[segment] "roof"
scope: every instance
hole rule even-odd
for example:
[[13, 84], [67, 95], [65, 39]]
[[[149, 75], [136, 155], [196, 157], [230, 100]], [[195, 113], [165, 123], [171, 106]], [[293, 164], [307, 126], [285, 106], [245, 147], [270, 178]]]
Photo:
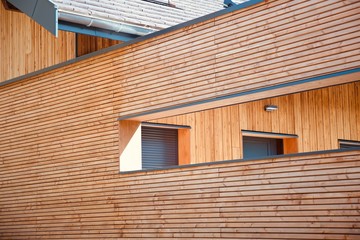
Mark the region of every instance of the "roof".
[[120, 40], [125, 41], [176, 25], [210, 14], [216, 12], [225, 8], [224, 2], [231, 5], [249, 2], [249, 0], [154, 0], [45, 0], [41, 1], [35, 0], [6, 0], [11, 4], [26, 14], [56, 36], [59, 30], [69, 31]]
[[[159, 30], [209, 14], [219, 10], [224, 9], [223, 0], [147, 0], [53, 0], [52, 2], [58, 7], [59, 15], [59, 20], [61, 20], [61, 14], [62, 12], [85, 16], [110, 21], [125, 23], [148, 28], [155, 30]], [[241, 3], [248, 0], [236, 0], [235, 3]]]

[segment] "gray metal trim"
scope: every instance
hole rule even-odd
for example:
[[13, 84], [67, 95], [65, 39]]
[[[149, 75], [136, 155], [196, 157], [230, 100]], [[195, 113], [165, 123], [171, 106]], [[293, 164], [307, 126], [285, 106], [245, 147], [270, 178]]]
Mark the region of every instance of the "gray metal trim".
[[108, 30], [92, 27], [87, 27], [83, 25], [76, 24], [62, 21], [60, 20], [58, 25], [58, 29], [60, 30], [77, 33], [89, 35], [99, 37], [110, 39], [123, 41], [123, 42], [132, 40], [140, 36], [134, 35], [133, 35], [121, 32], [116, 32]]
[[251, 90], [223, 96], [202, 100], [174, 106], [157, 109], [149, 111], [136, 114], [121, 116], [118, 119], [119, 121], [147, 115], [162, 112], [189, 107], [202, 104], [213, 102], [221, 100], [229, 99], [237, 97], [249, 95], [276, 89], [284, 88], [285, 87], [294, 86], [302, 84], [321, 80], [333, 77], [340, 76], [357, 72], [360, 72], [360, 68], [352, 69], [333, 73], [314, 77], [286, 83], [275, 85], [267, 87]]
[[351, 150], [347, 149], [340, 149], [320, 151], [316, 151], [303, 153], [288, 154], [272, 156], [268, 157], [256, 158], [241, 159], [231, 160], [226, 160], [214, 162], [210, 162], [193, 164], [182, 165], [170, 167], [162, 168], [147, 170], [123, 171], [119, 171], [119, 174], [130, 174], [141, 173], [145, 175], [146, 174], [153, 172], [160, 171], [161, 172], [158, 173], [162, 173], [161, 171], [166, 170], [170, 170], [181, 169], [183, 172], [188, 171], [192, 171], [194, 167], [210, 166], [217, 165], [221, 165], [233, 163], [239, 163], [247, 161], [254, 161], [254, 164], [258, 164], [257, 162], [259, 161], [271, 159], [275, 159], [288, 158], [308, 156], [335, 153], [348, 152], [355, 151], [359, 151], [360, 147], [358, 148], [352, 148]]
[[48, 0], [26, 0], [28, 1], [20, 0], [6, 0], [27, 15], [50, 32], [57, 37], [58, 35], [58, 10], [55, 4]]
[[359, 146], [360, 148], [360, 141], [351, 140], [339, 139], [338, 140], [339, 146], [342, 144], [357, 146]]
[[191, 129], [191, 127], [190, 126], [182, 125], [165, 124], [161, 123], [142, 122], [141, 125], [141, 126], [150, 127], [160, 128], [175, 129]]
[[245, 130], [241, 130], [241, 132], [247, 134], [251, 134], [252, 136], [256, 136], [254, 135], [261, 137], [273, 136], [275, 138], [298, 138], [298, 135], [292, 134], [284, 134], [280, 133], [266, 132], [257, 131]]
[[91, 27], [101, 29], [108, 30], [115, 33], [124, 33], [139, 36], [143, 36], [151, 33], [157, 30], [149, 28], [121, 22], [112, 21], [107, 19], [88, 16], [89, 15], [74, 14], [70, 12], [63, 11], [59, 11], [58, 16], [60, 21], [72, 23], [81, 25], [86, 28], [87, 27]]
[[182, 23], [166, 29], [162, 30], [140, 37], [133, 40], [109, 47], [77, 58], [61, 63], [42, 69], [37, 71], [14, 78], [1, 82], [0, 81], [0, 86], [2, 86], [27, 79], [50, 71], [56, 69], [75, 63], [97, 56], [107, 53], [114, 50], [120, 49], [127, 46], [140, 42], [163, 35], [191, 25], [206, 21], [213, 18], [241, 9], [263, 2], [265, 0], [250, 0], [247, 2], [245, 2], [238, 5], [221, 10], [187, 22]]

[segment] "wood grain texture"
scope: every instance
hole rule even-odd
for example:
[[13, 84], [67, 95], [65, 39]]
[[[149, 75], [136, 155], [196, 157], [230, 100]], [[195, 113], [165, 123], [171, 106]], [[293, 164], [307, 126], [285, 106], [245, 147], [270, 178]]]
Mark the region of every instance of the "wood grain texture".
[[93, 36], [81, 34], [76, 34], [76, 56], [79, 57], [99, 50], [121, 43], [121, 41], [108, 39]]
[[[244, 162], [224, 162], [218, 165], [188, 167], [184, 169], [161, 170], [148, 172], [120, 175], [102, 165], [84, 166], [74, 170], [71, 165], [75, 162], [69, 161], [67, 171], [59, 176], [49, 168], [36, 170], [43, 180], [25, 175], [21, 178], [12, 178], [8, 171], [2, 170], [1, 190], [0, 239], [175, 239], [181, 238], [192, 239], [269, 239], [269, 237], [280, 239], [356, 239], [360, 236], [358, 207], [359, 209], [360, 151], [338, 153], [316, 154], [287, 158], [259, 160]], [[93, 169], [92, 173], [86, 173], [86, 169]]]
[[61, 79], [65, 83], [87, 79], [102, 78], [104, 82], [112, 82], [116, 108], [114, 109], [121, 117], [195, 102], [281, 84], [360, 67], [360, 39], [358, 35], [360, 24], [360, 2], [351, 0], [321, 1], [299, 1], [281, 0], [279, 1], [269, 1], [180, 29], [125, 46], [42, 74], [36, 77], [50, 80]]
[[[354, 1], [341, 1], [337, 2], [319, 1], [312, 3], [305, 1], [300, 2], [270, 1], [269, 3], [238, 12], [209, 21], [191, 29], [184, 36], [174, 33], [178, 38], [162, 42], [157, 42], [156, 49], [160, 52], [152, 54], [149, 48], [141, 48], [142, 53], [133, 52], [132, 57], [138, 61], [120, 75], [115, 75], [121, 79], [126, 73], [126, 83], [119, 90], [119, 104], [121, 104], [121, 115], [125, 115], [207, 99], [220, 96], [297, 80], [319, 75], [323, 72], [332, 72], [333, 66], [344, 61], [337, 58], [345, 59], [348, 53], [352, 63], [358, 62], [359, 40], [353, 32], [357, 29], [358, 17], [359, 9]], [[344, 64], [336, 70], [348, 68]], [[152, 93], [156, 84], [156, 94]], [[344, 42], [346, 46], [339, 48]], [[129, 66], [132, 62], [126, 61]]]
[[[242, 10], [59, 68], [25, 80], [0, 87], [0, 239], [269, 239], [359, 239], [360, 151], [320, 154], [242, 162], [224, 162], [218, 165], [189, 166], [188, 168], [142, 172], [125, 175], [119, 175], [119, 125], [117, 118], [119, 113], [135, 113], [150, 109], [179, 104], [339, 71], [359, 67], [358, 1], [292, 1], [272, 1]], [[190, 134], [192, 162], [217, 161], [241, 156], [241, 137], [236, 134], [240, 129], [282, 132], [299, 135], [299, 151], [334, 149], [337, 138], [359, 139], [360, 102], [360, 82], [270, 99], [265, 92], [260, 98], [264, 100], [220, 108], [158, 120], [192, 126]], [[29, 65], [46, 66], [51, 57], [44, 59], [40, 49], [24, 63], [19, 61], [19, 70]], [[41, 38], [43, 43], [51, 40], [46, 32], [33, 31], [30, 39], [25, 31], [17, 31], [29, 41]], [[269, 116], [258, 108], [273, 102], [280, 106], [279, 111]], [[74, 49], [66, 47], [67, 51], [59, 54], [67, 58]], [[14, 48], [11, 56], [16, 57], [24, 51]], [[1, 31], [10, 27], [1, 21]], [[318, 137], [325, 142], [319, 144], [312, 139]], [[19, 18], [12, 14], [12, 24]], [[22, 38], [14, 38], [20, 46]], [[330, 127], [317, 130], [322, 124]], [[1, 43], [1, 55], [6, 47]], [[329, 142], [325, 135], [332, 137]]]
[[[360, 135], [356, 133], [360, 122], [358, 110], [360, 103], [360, 81], [342, 85], [266, 99], [194, 113], [182, 115], [181, 119], [195, 119], [197, 125], [185, 120], [177, 122], [178, 118], [172, 117], [153, 120], [153, 122], [189, 125], [195, 140], [191, 155], [192, 163], [196, 163], [205, 156], [215, 155], [215, 158], [210, 157], [205, 160], [207, 161], [237, 159], [242, 158], [241, 130], [245, 130], [285, 134], [294, 134], [298, 136], [296, 142], [290, 141], [285, 142], [286, 153], [318, 151], [338, 149], [338, 139], [360, 141]], [[272, 112], [264, 111], [264, 105], [278, 105], [278, 111]], [[207, 141], [206, 148], [203, 147], [203, 141]], [[197, 128], [214, 130], [200, 131]], [[209, 115], [215, 115], [210, 120]]]
[[0, 3], [0, 82], [24, 75], [71, 59], [75, 58], [75, 35], [71, 33], [59, 31], [59, 35], [57, 39], [39, 25], [33, 21], [27, 16], [19, 12], [11, 11], [5, 9], [2, 3]]

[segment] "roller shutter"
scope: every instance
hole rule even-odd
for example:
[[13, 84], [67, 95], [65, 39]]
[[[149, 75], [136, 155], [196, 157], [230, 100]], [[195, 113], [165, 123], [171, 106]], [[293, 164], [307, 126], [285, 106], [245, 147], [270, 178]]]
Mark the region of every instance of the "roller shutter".
[[142, 126], [142, 169], [150, 169], [161, 168], [178, 165], [178, 130], [176, 129], [159, 128], [149, 127]]

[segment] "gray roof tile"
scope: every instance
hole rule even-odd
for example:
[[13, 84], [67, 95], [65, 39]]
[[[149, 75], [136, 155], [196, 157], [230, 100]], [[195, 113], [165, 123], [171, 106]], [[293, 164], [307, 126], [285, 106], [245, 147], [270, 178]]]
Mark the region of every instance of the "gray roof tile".
[[[156, 30], [163, 29], [216, 11], [223, 9], [223, 0], [171, 0], [171, 4], [174, 4], [176, 7], [165, 6], [141, 0], [52, 0], [57, 5], [60, 12], [65, 12], [77, 15], [83, 15], [99, 19], [105, 19], [111, 21], [122, 23], [127, 23], [150, 28]], [[248, 0], [238, 0], [233, 2], [240, 3]], [[162, 2], [167, 3], [167, 0], [156, 0]]]

